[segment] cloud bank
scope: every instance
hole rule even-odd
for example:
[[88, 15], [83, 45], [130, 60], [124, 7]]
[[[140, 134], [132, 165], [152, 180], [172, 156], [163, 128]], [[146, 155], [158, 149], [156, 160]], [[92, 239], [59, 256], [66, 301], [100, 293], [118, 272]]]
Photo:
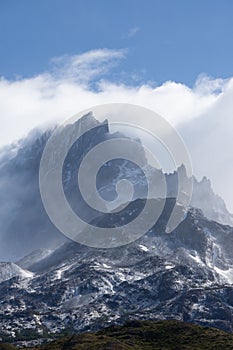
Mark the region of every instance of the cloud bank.
[[44, 123], [62, 121], [82, 110], [98, 104], [118, 102], [137, 104], [152, 109], [164, 117], [179, 130], [187, 145], [193, 162], [194, 173], [199, 177], [208, 176], [212, 181], [215, 191], [224, 197], [230, 210], [233, 211], [233, 187], [230, 180], [233, 176], [233, 154], [232, 150], [233, 128], [233, 78], [225, 79], [212, 79], [204, 75], [200, 76], [192, 88], [180, 83], [168, 81], [159, 86], [145, 83], [139, 85], [131, 86], [123, 82], [111, 73], [121, 60], [126, 58], [127, 50], [117, 50], [101, 49], [87, 52], [81, 55], [65, 56], [53, 60], [50, 71], [27, 79], [7, 80], [3, 76], [0, 80], [0, 114], [1, 118], [0, 147], [22, 137], [35, 127]]

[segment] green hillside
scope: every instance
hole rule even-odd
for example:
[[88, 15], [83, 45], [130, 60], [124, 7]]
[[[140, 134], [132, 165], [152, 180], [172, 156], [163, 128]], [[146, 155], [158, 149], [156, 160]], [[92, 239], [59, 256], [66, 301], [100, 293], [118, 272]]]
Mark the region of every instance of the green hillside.
[[[123, 326], [116, 326], [108, 328], [100, 332], [94, 333], [87, 333], [79, 335], [74, 335], [59, 339], [46, 345], [29, 349], [33, 350], [37, 349], [44, 350], [119, 350], [189, 350], [199, 350], [203, 349], [216, 350], [223, 350], [233, 349], [233, 334], [229, 334], [219, 330], [175, 321], [143, 321], [132, 321]], [[13, 349], [2, 344], [0, 349], [4, 350]]]

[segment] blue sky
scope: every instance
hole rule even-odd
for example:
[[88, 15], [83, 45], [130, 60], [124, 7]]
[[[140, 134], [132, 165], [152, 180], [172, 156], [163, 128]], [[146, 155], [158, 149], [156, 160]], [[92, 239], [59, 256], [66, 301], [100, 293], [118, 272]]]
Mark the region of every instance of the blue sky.
[[16, 76], [29, 77], [49, 69], [51, 57], [80, 54], [89, 50], [104, 48], [113, 49], [128, 49], [127, 59], [123, 60], [110, 74], [117, 79], [127, 81], [131, 84], [137, 84], [143, 81], [152, 81], [156, 84], [160, 84], [168, 80], [179, 82], [192, 86], [200, 73], [205, 73], [212, 77], [226, 78], [232, 75], [233, 49], [233, 1], [229, 0], [110, 0], [42, 0], [38, 1], [24, 0], [2, 0], [0, 4], [0, 75], [13, 80]]

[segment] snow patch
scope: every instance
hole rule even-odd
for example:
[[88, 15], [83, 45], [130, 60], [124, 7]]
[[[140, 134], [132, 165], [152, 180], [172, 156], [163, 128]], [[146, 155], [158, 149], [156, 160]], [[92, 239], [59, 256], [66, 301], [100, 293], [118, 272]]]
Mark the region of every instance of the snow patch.
[[227, 269], [229, 270], [224, 270], [220, 269], [215, 266], [214, 269], [217, 273], [225, 279], [229, 284], [233, 284], [233, 268]]
[[149, 250], [147, 247], [141, 244], [139, 244], [140, 249], [143, 251], [148, 252]]
[[35, 275], [33, 273], [27, 270], [25, 270], [13, 263], [6, 262], [2, 262], [1, 264], [0, 262], [0, 283], [4, 281], [8, 280], [14, 277], [27, 278], [31, 278]]
[[165, 266], [165, 269], [168, 270], [174, 268], [175, 266], [171, 264], [169, 264]]

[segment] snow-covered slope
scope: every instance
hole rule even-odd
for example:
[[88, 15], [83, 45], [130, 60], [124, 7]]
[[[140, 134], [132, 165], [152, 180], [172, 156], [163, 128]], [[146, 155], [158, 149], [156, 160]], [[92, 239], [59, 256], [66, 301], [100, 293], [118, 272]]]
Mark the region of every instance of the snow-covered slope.
[[9, 262], [3, 262], [1, 263], [0, 264], [0, 283], [1, 283], [14, 277], [25, 278], [31, 278], [33, 277], [33, 273], [27, 270], [25, 270], [21, 268], [17, 265], [13, 263]]
[[[65, 243], [49, 254], [41, 254], [40, 260], [27, 257], [26, 261], [28, 268], [33, 274], [27, 281], [17, 277], [0, 282], [0, 326], [5, 335], [30, 329], [36, 334], [60, 332], [68, 327], [80, 330], [95, 330], [112, 323], [123, 323], [128, 319], [159, 319], [170, 318], [188, 321], [232, 331], [233, 306], [233, 229], [205, 218], [200, 210], [190, 209], [185, 219], [176, 230], [167, 235], [164, 231], [174, 199], [168, 199], [163, 213], [159, 221], [145, 236], [129, 245], [112, 249], [96, 249], [69, 242]], [[107, 220], [105, 215], [98, 220]], [[138, 206], [138, 201], [134, 201], [133, 205]], [[34, 254], [38, 258], [38, 251]], [[23, 271], [18, 267], [17, 271]]]

